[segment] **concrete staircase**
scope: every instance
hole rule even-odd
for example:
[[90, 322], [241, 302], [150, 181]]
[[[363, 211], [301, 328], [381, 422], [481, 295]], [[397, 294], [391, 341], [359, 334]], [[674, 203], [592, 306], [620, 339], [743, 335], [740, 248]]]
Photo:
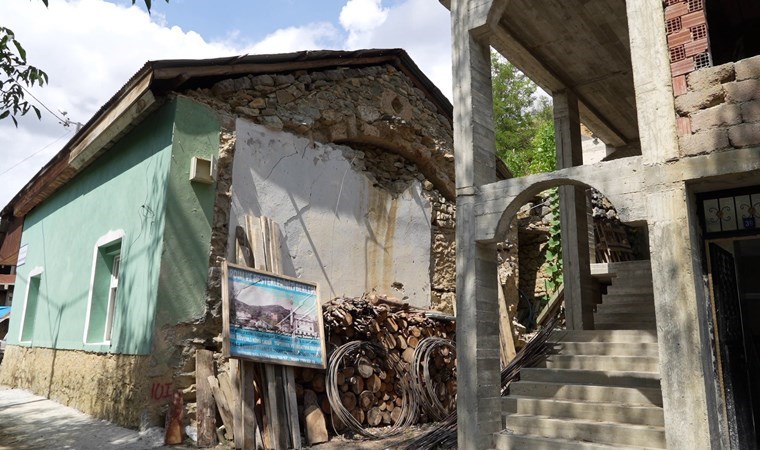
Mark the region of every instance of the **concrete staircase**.
[[495, 446], [499, 449], [574, 450], [596, 450], [617, 448], [654, 449], [666, 448], [659, 366], [657, 336], [654, 327], [654, 313], [650, 273], [647, 264], [635, 262], [630, 265], [632, 276], [628, 279], [628, 272], [619, 272], [595, 316], [606, 329], [557, 331], [551, 337], [557, 351], [546, 360], [545, 367], [522, 369], [520, 381], [511, 384], [509, 396], [503, 398], [504, 431], [495, 435]]

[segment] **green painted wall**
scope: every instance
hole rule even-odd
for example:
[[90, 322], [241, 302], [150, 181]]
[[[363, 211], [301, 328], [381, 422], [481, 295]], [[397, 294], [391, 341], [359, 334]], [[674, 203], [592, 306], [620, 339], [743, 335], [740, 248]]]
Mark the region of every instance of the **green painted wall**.
[[219, 154], [220, 125], [216, 113], [211, 109], [188, 98], [178, 96], [175, 118], [171, 165], [168, 182], [168, 202], [166, 208], [166, 219], [159, 289], [159, 307], [156, 320], [158, 326], [189, 321], [200, 318], [205, 310], [205, 296], [216, 185], [189, 181], [192, 157], [212, 158]]
[[[18, 345], [19, 329], [29, 272], [36, 267], [43, 267], [31, 339], [32, 346], [139, 354], [145, 354], [150, 351], [155, 319], [156, 298], [163, 236], [166, 220], [166, 196], [172, 156], [172, 144], [175, 103], [169, 103], [152, 114], [74, 179], [25, 217], [22, 245], [28, 244], [26, 263], [18, 269], [16, 297], [13, 306], [8, 341]], [[123, 230], [122, 253], [122, 266], [111, 345], [84, 345], [83, 339], [95, 244], [100, 237], [113, 230]]]
[[[187, 98], [179, 97], [152, 114], [83, 172], [26, 216], [21, 245], [29, 244], [26, 263], [19, 268], [8, 339], [9, 344], [19, 344], [19, 331], [29, 272], [38, 266], [43, 268], [30, 336], [32, 346], [146, 355], [152, 351], [155, 327], [194, 320], [203, 316], [215, 192], [215, 185], [189, 181], [192, 156], [211, 158], [218, 154], [220, 126], [214, 111]], [[108, 278], [93, 275], [93, 260], [99, 268], [108, 267], [100, 254], [94, 259], [96, 241], [114, 230], [124, 232], [121, 242], [121, 265], [111, 344], [84, 344], [84, 338], [89, 292], [94, 279], [94, 294], [103, 301], [93, 303], [91, 315], [102, 320], [91, 320], [87, 343], [103, 333], [105, 296], [108, 291]]]

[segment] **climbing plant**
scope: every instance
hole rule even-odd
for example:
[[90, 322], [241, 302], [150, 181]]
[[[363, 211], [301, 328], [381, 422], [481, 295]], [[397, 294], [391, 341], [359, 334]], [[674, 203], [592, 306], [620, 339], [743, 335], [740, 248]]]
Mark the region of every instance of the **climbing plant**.
[[541, 301], [542, 305], [546, 304], [551, 296], [559, 287], [562, 283], [563, 275], [563, 264], [562, 255], [561, 234], [559, 212], [559, 197], [558, 188], [550, 189], [548, 199], [551, 212], [551, 218], [549, 222], [549, 237], [546, 245], [545, 258], [545, 270], [549, 277], [545, 282], [545, 289], [546, 293]]

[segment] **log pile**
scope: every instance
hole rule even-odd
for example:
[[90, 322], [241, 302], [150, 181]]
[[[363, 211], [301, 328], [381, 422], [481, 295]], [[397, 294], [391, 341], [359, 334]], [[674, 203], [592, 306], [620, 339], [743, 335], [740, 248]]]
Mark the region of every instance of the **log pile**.
[[[367, 341], [375, 343], [388, 352], [390, 357], [383, 360], [368, 349], [344, 359], [338, 371], [336, 379], [341, 403], [363, 427], [373, 427], [394, 425], [402, 414], [401, 377], [409, 372], [409, 365], [413, 362], [415, 349], [424, 337], [434, 336], [454, 340], [456, 326], [452, 318], [416, 309], [397, 299], [375, 295], [367, 295], [359, 298], [337, 298], [323, 306], [323, 315], [328, 351], [328, 355], [339, 346], [351, 341]], [[310, 422], [303, 413], [308, 411], [313, 418], [318, 407], [329, 427], [333, 424], [335, 433], [343, 433], [347, 428], [338, 420], [332, 420], [330, 403], [327, 397], [324, 371], [306, 368], [295, 368], [296, 392], [299, 405], [307, 430]], [[442, 404], [451, 404], [456, 394], [455, 356], [446, 348], [429, 358], [428, 368], [429, 378]], [[425, 413], [426, 409], [419, 404], [417, 422], [430, 420]], [[319, 414], [311, 420], [321, 421]], [[389, 360], [398, 360], [395, 365]]]

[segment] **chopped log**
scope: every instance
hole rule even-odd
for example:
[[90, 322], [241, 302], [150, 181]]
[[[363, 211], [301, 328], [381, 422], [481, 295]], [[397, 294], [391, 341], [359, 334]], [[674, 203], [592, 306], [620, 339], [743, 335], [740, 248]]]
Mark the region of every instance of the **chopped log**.
[[382, 423], [388, 425], [392, 424], [391, 423], [391, 416], [390, 412], [386, 411], [383, 411], [382, 414]]
[[414, 348], [410, 347], [409, 347], [403, 351], [402, 356], [403, 360], [410, 364], [413, 362]]
[[351, 389], [354, 394], [360, 394], [363, 390], [364, 392], [365, 383], [363, 378], [361, 377], [353, 377], [350, 379]]
[[[414, 348], [416, 348], [419, 342], [419, 338], [414, 336], [409, 336], [407, 339], [407, 343], [409, 347]], [[410, 362], [412, 361], [407, 361]]]
[[365, 358], [361, 358], [357, 366], [358, 371], [360, 376], [365, 379], [370, 377], [374, 373], [374, 369], [372, 364]]
[[305, 389], [307, 390], [304, 390], [303, 398], [303, 402], [304, 406], [314, 405], [318, 405], [318, 397], [316, 393], [312, 390]]
[[345, 392], [340, 395], [342, 405], [349, 411], [354, 410], [357, 404], [357, 400], [356, 395], [352, 392]]
[[315, 375], [311, 383], [312, 390], [313, 390], [318, 393], [325, 392], [325, 377], [323, 373], [318, 373], [320, 374], [315, 374]]
[[414, 326], [409, 329], [409, 334], [414, 337], [419, 338], [422, 334], [421, 330], [418, 327]]
[[360, 424], [364, 422], [365, 418], [365, 414], [364, 411], [359, 408], [356, 408], [350, 411], [350, 412], [354, 417]]
[[366, 390], [361, 392], [359, 396], [359, 405], [362, 409], [366, 411], [370, 409], [374, 405], [375, 401], [375, 397], [371, 391]]
[[325, 442], [328, 440], [328, 435], [324, 413], [317, 405], [311, 405], [306, 407], [304, 413], [307, 438], [309, 445], [313, 445]]
[[401, 409], [402, 408], [398, 407], [390, 411], [391, 422], [395, 424], [397, 422], [401, 415]]
[[365, 387], [373, 393], [379, 392], [381, 387], [382, 381], [378, 375], [373, 374], [365, 381]]
[[408, 345], [406, 340], [403, 335], [398, 335], [396, 338], [397, 346], [399, 349], [404, 350], [406, 349]]
[[320, 400], [320, 404], [322, 411], [326, 414], [331, 414], [331, 406], [329, 400], [327, 396], [323, 396]]
[[382, 420], [382, 412], [376, 407], [372, 407], [367, 413], [367, 424], [372, 427], [375, 427], [381, 424]]
[[301, 379], [305, 382], [311, 382], [314, 378], [315, 372], [313, 369], [309, 368], [303, 368], [301, 372]]

